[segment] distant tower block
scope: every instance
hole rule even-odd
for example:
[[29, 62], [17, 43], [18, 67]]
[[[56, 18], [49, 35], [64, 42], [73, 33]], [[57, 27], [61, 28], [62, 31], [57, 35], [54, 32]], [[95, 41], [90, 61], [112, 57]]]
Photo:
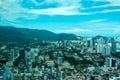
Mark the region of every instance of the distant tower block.
[[11, 61], [15, 62], [14, 61], [14, 49], [11, 49]]
[[112, 53], [115, 53], [116, 51], [116, 42], [112, 42]]
[[120, 42], [112, 42], [112, 51], [113, 53], [120, 52]]
[[62, 65], [62, 60], [63, 58], [62, 57], [58, 57], [57, 60], [58, 65]]
[[4, 73], [3, 76], [3, 80], [14, 80], [13, 74], [9, 68], [6, 68]]
[[120, 52], [120, 42], [116, 42], [116, 52]]
[[115, 67], [116, 61], [114, 58], [106, 58], [105, 65], [108, 67]]
[[102, 55], [106, 56], [110, 56], [111, 52], [111, 47], [107, 45], [106, 44], [103, 48], [103, 52]]
[[103, 49], [103, 44], [99, 43], [97, 45], [97, 53], [102, 53]]

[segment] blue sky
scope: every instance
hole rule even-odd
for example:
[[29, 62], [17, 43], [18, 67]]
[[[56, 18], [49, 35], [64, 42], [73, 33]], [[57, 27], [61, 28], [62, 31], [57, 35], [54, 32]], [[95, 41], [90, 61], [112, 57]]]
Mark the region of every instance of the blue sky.
[[120, 0], [0, 0], [0, 25], [6, 25], [18, 27], [23, 28], [42, 29], [44, 29], [52, 31], [56, 33], [72, 33], [83, 36], [93, 36], [97, 35], [110, 36], [119, 36], [120, 34]]

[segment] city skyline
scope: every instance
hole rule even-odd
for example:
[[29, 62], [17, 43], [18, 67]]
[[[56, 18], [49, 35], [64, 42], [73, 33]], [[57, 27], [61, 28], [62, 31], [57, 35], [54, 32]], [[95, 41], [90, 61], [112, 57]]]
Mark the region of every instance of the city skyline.
[[119, 20], [120, 12], [120, 0], [103, 0], [105, 1], [97, 0], [85, 0], [87, 1], [81, 0], [76, 0], [74, 1], [66, 0], [25, 0], [0, 0], [0, 25], [11, 26], [13, 26], [23, 28], [42, 29], [48, 30], [57, 33], [72, 33], [83, 36], [94, 36], [98, 35], [109, 36], [119, 36], [120, 34], [120, 18]]

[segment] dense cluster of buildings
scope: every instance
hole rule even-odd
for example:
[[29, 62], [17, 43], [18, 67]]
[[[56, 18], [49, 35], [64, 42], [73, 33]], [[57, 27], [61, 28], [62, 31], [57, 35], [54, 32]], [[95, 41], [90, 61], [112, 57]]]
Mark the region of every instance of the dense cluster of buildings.
[[13, 47], [12, 43], [1, 44], [0, 47], [0, 80], [120, 80], [120, 38], [109, 38], [98, 36], [99, 37], [90, 38], [86, 37], [88, 38], [83, 37], [78, 40], [71, 40], [51, 41], [44, 41], [37, 43], [21, 44], [20, 46], [17, 42]]

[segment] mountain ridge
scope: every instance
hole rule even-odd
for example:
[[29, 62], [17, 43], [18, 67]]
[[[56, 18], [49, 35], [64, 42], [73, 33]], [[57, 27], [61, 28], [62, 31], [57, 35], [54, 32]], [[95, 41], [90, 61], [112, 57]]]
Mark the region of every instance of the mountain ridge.
[[77, 38], [77, 36], [73, 34], [62, 33], [58, 34], [55, 33], [47, 30], [32, 29], [24, 28], [18, 28], [11, 26], [0, 26], [0, 42], [31, 42], [38, 41], [47, 40], [45, 41], [52, 40], [76, 40]]

